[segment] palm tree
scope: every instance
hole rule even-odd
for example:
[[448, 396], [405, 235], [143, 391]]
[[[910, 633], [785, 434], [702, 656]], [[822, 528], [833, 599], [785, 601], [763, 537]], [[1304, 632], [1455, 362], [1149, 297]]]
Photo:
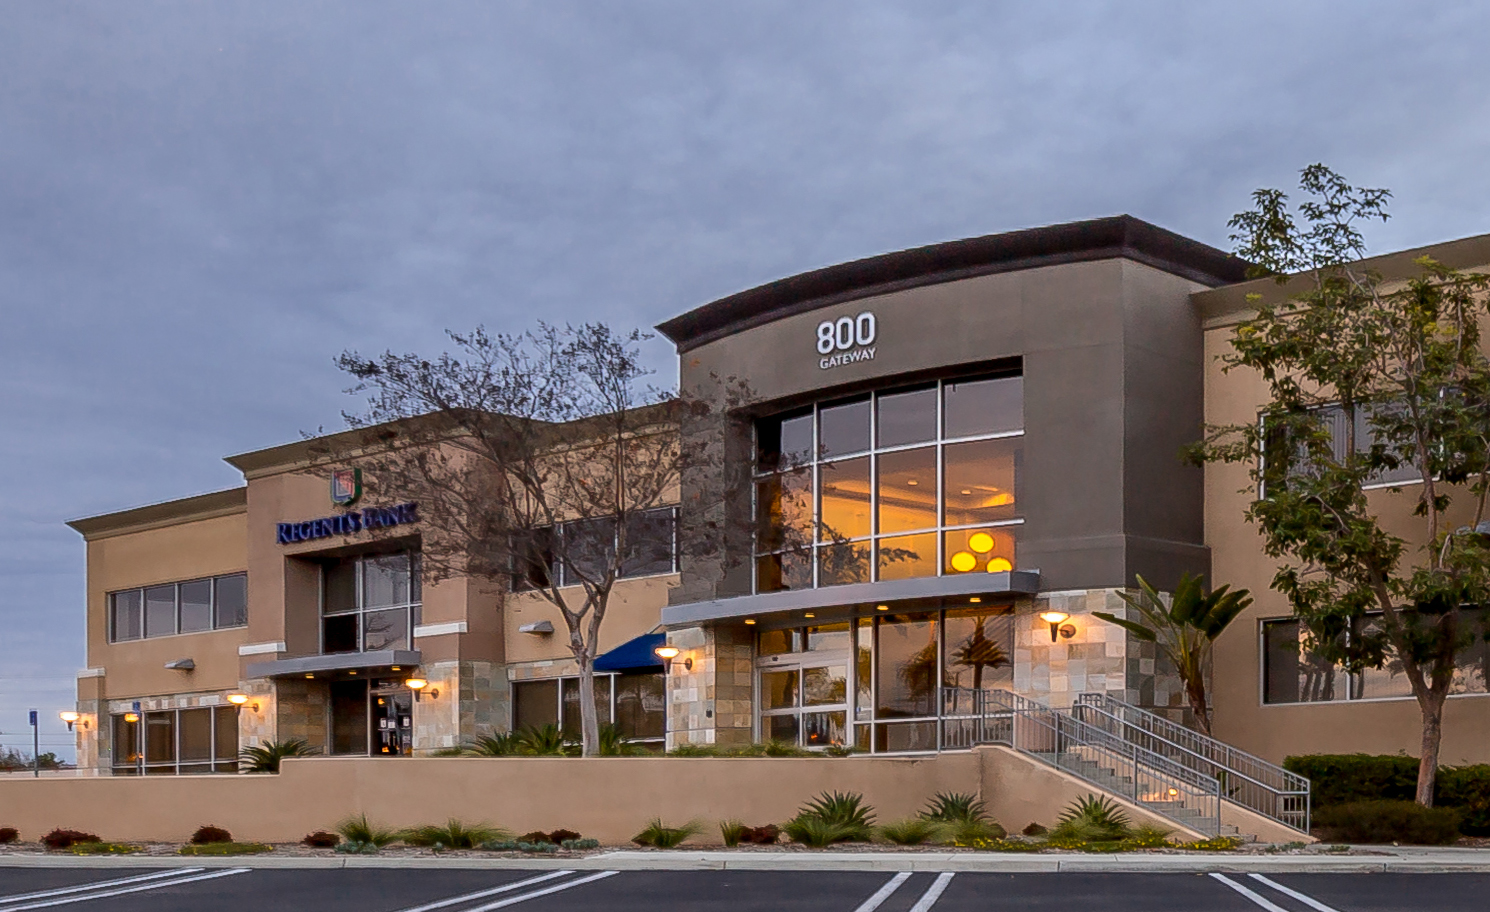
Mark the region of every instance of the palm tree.
[[1159, 648], [1174, 664], [1183, 683], [1197, 724], [1204, 734], [1211, 735], [1211, 722], [1205, 686], [1205, 673], [1209, 667], [1214, 641], [1252, 601], [1248, 590], [1242, 589], [1230, 593], [1226, 585], [1207, 594], [1201, 576], [1184, 574], [1167, 606], [1157, 591], [1140, 576], [1135, 576], [1141, 591], [1136, 597], [1125, 592], [1118, 594], [1139, 615], [1139, 620], [1128, 620], [1103, 612], [1093, 612], [1094, 616], [1121, 626], [1140, 639], [1158, 644]]

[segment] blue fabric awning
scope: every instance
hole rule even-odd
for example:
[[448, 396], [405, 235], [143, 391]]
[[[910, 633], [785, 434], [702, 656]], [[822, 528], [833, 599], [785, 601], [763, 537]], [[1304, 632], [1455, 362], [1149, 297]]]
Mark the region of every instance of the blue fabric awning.
[[597, 657], [594, 663], [594, 670], [598, 672], [612, 672], [646, 670], [660, 670], [664, 667], [661, 659], [656, 656], [653, 650], [665, 643], [666, 633], [655, 633], [636, 637]]

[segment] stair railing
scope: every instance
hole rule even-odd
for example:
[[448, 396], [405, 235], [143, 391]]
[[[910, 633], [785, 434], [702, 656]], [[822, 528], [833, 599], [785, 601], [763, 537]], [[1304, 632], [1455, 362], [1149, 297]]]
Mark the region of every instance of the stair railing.
[[1071, 713], [1086, 723], [1220, 782], [1222, 798], [1307, 834], [1310, 825], [1311, 807], [1309, 780], [1253, 755], [1156, 714], [1099, 692], [1091, 692], [1078, 695]]
[[971, 708], [961, 711], [960, 731], [967, 731], [966, 720], [974, 721], [969, 739], [976, 743], [1004, 745], [1090, 783], [1104, 791], [1115, 793], [1146, 807], [1176, 823], [1212, 837], [1220, 833], [1221, 783], [1214, 778], [1072, 716], [1007, 691], [971, 691], [960, 688], [943, 688], [943, 702]]

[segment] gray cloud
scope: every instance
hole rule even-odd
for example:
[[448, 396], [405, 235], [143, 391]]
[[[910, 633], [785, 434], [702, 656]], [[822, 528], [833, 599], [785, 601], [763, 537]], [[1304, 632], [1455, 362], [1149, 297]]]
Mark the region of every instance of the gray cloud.
[[[139, 2], [20, 0], [7, 4], [0, 42], [0, 589], [0, 743], [13, 744], [30, 704], [50, 718], [71, 701], [71, 673], [82, 665], [83, 547], [61, 520], [229, 486], [239, 479], [219, 458], [336, 425], [345, 396], [330, 359], [344, 347], [438, 350], [444, 327], [524, 328], [535, 317], [648, 325], [715, 297], [815, 266], [940, 240], [1126, 211], [1222, 247], [1226, 220], [1258, 185], [1289, 185], [1299, 166], [1323, 159], [1356, 181], [1395, 189], [1397, 218], [1370, 236], [1383, 251], [1487, 231], [1486, 11], [1480, 4], [1122, 3], [663, 3]], [[666, 346], [655, 344], [656, 364], [670, 372]]]

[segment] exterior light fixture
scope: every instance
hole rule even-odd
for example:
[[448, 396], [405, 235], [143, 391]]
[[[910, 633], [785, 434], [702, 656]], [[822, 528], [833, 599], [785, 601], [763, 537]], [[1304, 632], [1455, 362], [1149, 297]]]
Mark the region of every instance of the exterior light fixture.
[[970, 603], [977, 604], [981, 603], [982, 600], [981, 597], [974, 596], [969, 599]]
[[[681, 651], [678, 647], [669, 644], [656, 647], [653, 652], [658, 658], [662, 659], [669, 668]], [[683, 664], [686, 670], [691, 670], [693, 665], [691, 657], [683, 659]]]
[[1172, 799], [1177, 798], [1179, 794], [1178, 789], [1171, 787], [1167, 791], [1167, 796]]
[[[76, 722], [78, 722], [81, 717], [79, 713], [74, 711], [64, 711], [59, 713], [60, 719], [66, 723], [69, 731], [72, 731]], [[88, 727], [85, 719], [82, 727]]]
[[1013, 565], [1008, 559], [1001, 557], [994, 557], [987, 563], [987, 571], [991, 573], [1004, 572], [1008, 572], [1013, 569]]
[[959, 572], [967, 572], [973, 570], [977, 565], [978, 561], [976, 557], [972, 552], [966, 551], [958, 551], [951, 558], [950, 562], [953, 569]]
[[394, 665], [390, 667], [391, 672], [392, 671], [400, 671], [402, 666]]
[[[236, 706], [242, 706], [250, 702], [250, 698], [248, 695], [241, 693], [233, 693], [226, 696], [228, 702]], [[251, 707], [251, 711], [255, 712], [259, 712], [259, 704], [255, 701]]]
[[414, 677], [407, 679], [404, 683], [414, 694], [415, 701], [418, 702], [423, 694], [426, 693], [433, 699], [437, 699], [439, 695], [439, 690], [435, 688], [426, 689], [429, 683], [426, 679]]
[[304, 677], [307, 679], [314, 679], [315, 675], [310, 673], [306, 673]]
[[[1058, 635], [1063, 632], [1061, 628], [1062, 623], [1069, 618], [1069, 614], [1059, 611], [1051, 610], [1040, 613], [1039, 618], [1050, 625], [1051, 639], [1053, 643], [1057, 641]], [[1072, 636], [1076, 630], [1072, 626]]]
[[995, 545], [995, 541], [991, 535], [985, 532], [977, 532], [970, 536], [968, 540], [968, 545], [971, 550], [979, 554], [987, 554], [992, 551]]
[[126, 712], [123, 717], [126, 723], [137, 723], [140, 719], [140, 714], [135, 712]]
[[752, 625], [756, 624], [756, 620], [752, 618], [747, 618], [742, 622], [746, 625]]
[[805, 618], [815, 618], [815, 613], [811, 612], [805, 612], [804, 615]]
[[889, 606], [884, 604], [876, 605], [876, 610], [881, 611], [889, 611]]

